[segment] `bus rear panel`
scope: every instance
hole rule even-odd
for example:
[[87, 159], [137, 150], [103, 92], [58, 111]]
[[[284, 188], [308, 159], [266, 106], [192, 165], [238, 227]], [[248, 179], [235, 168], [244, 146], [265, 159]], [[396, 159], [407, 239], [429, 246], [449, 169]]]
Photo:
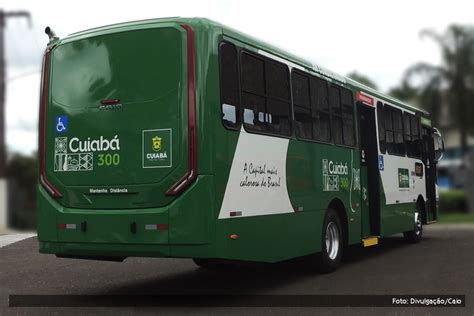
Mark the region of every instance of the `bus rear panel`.
[[180, 252], [174, 253], [170, 244], [177, 245], [179, 249], [190, 248], [184, 252], [206, 256], [209, 242], [209, 218], [205, 212], [198, 214], [193, 211], [193, 206], [206, 200], [211, 203], [211, 177], [202, 175], [198, 177], [196, 156], [194, 42], [193, 28], [184, 24], [167, 22], [159, 24], [109, 28], [73, 36], [49, 47], [44, 59], [40, 117], [41, 183], [39, 190], [39, 213], [38, 236], [41, 252], [76, 257], [180, 256]]

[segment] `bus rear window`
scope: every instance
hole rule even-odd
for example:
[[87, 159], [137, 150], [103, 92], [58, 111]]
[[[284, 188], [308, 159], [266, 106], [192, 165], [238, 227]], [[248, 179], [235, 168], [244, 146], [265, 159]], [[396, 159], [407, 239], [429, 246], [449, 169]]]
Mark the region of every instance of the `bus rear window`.
[[97, 104], [102, 100], [108, 98], [119, 98], [122, 103], [133, 103], [151, 101], [177, 91], [183, 78], [182, 43], [181, 33], [176, 28], [158, 28], [154, 29], [115, 33], [83, 39], [60, 45], [53, 51], [52, 74], [52, 101], [66, 107], [83, 108]]

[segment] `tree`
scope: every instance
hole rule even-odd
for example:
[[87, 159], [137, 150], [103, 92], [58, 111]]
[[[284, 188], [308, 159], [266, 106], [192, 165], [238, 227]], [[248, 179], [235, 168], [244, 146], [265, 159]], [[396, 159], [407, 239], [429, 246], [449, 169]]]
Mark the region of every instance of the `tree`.
[[36, 208], [37, 194], [38, 172], [38, 162], [37, 153], [31, 156], [27, 156], [19, 154], [13, 154], [7, 166], [8, 190], [8, 207], [10, 215], [10, 224], [17, 229], [34, 229], [36, 225]]
[[418, 98], [418, 89], [410, 84], [409, 82], [405, 81], [403, 81], [400, 85], [389, 90], [388, 94], [396, 98], [406, 102], [409, 103], [414, 103], [420, 106]]
[[423, 31], [420, 35], [429, 37], [439, 45], [442, 61], [439, 66], [426, 63], [419, 63], [409, 68], [403, 80], [402, 87], [408, 88], [414, 80], [418, 89], [416, 96], [420, 103], [431, 112], [435, 123], [439, 121], [440, 111], [441, 106], [448, 106], [452, 126], [459, 130], [460, 140], [460, 147], [466, 169], [462, 171], [466, 176], [466, 187], [468, 194], [468, 199], [471, 212], [474, 212], [474, 155], [470, 154], [468, 143], [468, 135], [474, 131], [470, 123], [474, 118], [474, 26], [450, 25], [443, 34], [428, 30]]
[[398, 99], [426, 110], [430, 113], [433, 125], [439, 126], [440, 113], [442, 104], [443, 93], [439, 85], [439, 81], [435, 80], [421, 88], [421, 89], [409, 83], [408, 80], [403, 80], [400, 86], [390, 89], [388, 94]]
[[435, 123], [439, 121], [440, 109], [444, 101], [448, 107], [453, 123], [460, 131], [460, 142], [463, 155], [468, 153], [467, 137], [471, 129], [470, 123], [474, 118], [474, 26], [450, 25], [442, 35], [431, 30], [422, 31], [421, 36], [429, 37], [440, 46], [442, 60], [441, 65], [434, 65], [422, 62], [416, 64], [408, 69], [399, 92], [409, 92], [413, 87], [412, 82], [416, 82], [416, 91], [415, 96], [420, 104], [426, 108], [431, 114]]
[[348, 77], [353, 80], [363, 84], [376, 90], [378, 89], [377, 85], [368, 77], [365, 75], [361, 74], [355, 70], [345, 75]]

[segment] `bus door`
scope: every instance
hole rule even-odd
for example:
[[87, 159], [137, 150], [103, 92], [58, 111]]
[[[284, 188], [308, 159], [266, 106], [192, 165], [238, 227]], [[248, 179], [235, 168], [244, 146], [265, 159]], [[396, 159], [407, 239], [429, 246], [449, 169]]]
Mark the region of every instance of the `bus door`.
[[428, 222], [433, 221], [437, 219], [436, 208], [436, 191], [435, 187], [437, 179], [435, 155], [433, 139], [433, 130], [432, 127], [422, 126], [422, 137], [423, 147], [422, 157], [425, 167], [424, 174], [425, 172], [426, 190], [426, 196], [427, 200], [425, 204], [426, 206], [426, 217], [423, 221]]
[[[375, 108], [361, 103], [357, 103], [360, 134], [360, 141], [361, 173], [366, 172], [362, 179], [363, 183], [362, 188], [362, 215], [369, 218], [362, 218], [362, 229], [364, 237], [371, 236], [380, 236], [380, 183], [378, 161], [378, 152], [376, 131]], [[368, 210], [364, 210], [368, 205]]]

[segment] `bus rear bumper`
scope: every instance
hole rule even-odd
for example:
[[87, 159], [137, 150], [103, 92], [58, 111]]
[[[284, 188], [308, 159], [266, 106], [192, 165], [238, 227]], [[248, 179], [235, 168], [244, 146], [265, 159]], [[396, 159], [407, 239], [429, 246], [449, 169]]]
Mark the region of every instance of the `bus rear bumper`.
[[79, 243], [57, 242], [39, 242], [39, 252], [46, 254], [55, 254], [59, 257], [84, 259], [107, 260], [112, 260], [115, 258], [120, 261], [127, 257], [170, 257], [170, 245], [136, 244], [115, 244], [93, 243]]
[[166, 257], [177, 258], [207, 258], [213, 249], [211, 244], [189, 245], [146, 244], [123, 244], [101, 243], [62, 242], [39, 241], [39, 252], [45, 254], [54, 254], [60, 258], [90, 259], [94, 260], [117, 261], [122, 261], [128, 257], [155, 257], [162, 258]]

